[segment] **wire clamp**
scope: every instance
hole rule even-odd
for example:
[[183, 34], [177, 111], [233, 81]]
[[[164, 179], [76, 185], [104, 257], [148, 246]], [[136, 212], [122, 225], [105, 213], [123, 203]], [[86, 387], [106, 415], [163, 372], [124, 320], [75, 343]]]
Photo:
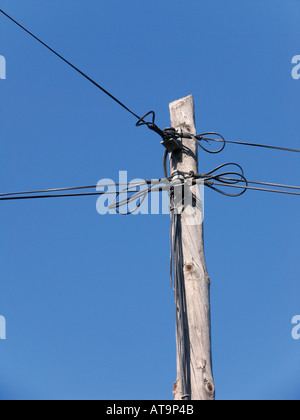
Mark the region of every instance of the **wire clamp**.
[[169, 153], [180, 151], [182, 148], [181, 144], [176, 140], [177, 134], [176, 129], [172, 127], [169, 127], [164, 130], [164, 133], [163, 140], [161, 143], [166, 149]]

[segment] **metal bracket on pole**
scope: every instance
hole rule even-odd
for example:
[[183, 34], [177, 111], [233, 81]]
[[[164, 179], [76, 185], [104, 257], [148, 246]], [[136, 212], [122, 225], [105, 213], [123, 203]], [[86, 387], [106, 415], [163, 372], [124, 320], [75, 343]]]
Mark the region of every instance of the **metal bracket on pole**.
[[174, 152], [179, 151], [183, 148], [182, 147], [180, 143], [175, 137], [176, 129], [172, 127], [164, 129], [164, 132], [166, 135], [164, 139], [161, 143], [167, 150], [170, 153]]

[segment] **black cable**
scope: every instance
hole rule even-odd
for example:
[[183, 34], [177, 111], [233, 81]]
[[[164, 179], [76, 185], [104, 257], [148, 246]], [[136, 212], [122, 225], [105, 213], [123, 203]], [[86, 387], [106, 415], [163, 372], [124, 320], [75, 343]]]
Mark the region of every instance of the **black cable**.
[[[121, 191], [116, 193], [116, 198], [113, 203], [107, 208], [115, 210], [118, 214], [125, 215], [130, 215], [135, 213], [142, 205], [148, 195], [152, 192], [160, 192], [165, 191], [170, 188], [164, 184], [168, 185], [169, 181], [165, 180], [158, 179], [152, 181], [152, 185], [149, 186], [145, 189], [143, 189], [135, 193], [135, 191], [130, 191], [131, 186]], [[138, 203], [134, 209], [121, 213], [119, 209], [122, 207], [127, 206], [133, 202], [138, 202]], [[121, 194], [126, 194], [129, 193], [133, 195], [122, 200], [117, 201]], [[139, 187], [145, 186], [145, 184], [140, 185], [136, 186]], [[165, 185], [158, 185], [163, 184]]]
[[[294, 186], [282, 184], [273, 183], [263, 182], [253, 181], [249, 181], [247, 178], [247, 183], [250, 184], [258, 185], [275, 187], [291, 189], [300, 190], [300, 187], [298, 186]], [[221, 178], [225, 181], [231, 181], [234, 183], [236, 183], [232, 181], [236, 181], [237, 180], [233, 179], [225, 177], [222, 176]], [[227, 182], [230, 183], [232, 182]]]
[[[124, 214], [119, 212], [119, 208], [139, 199], [141, 199], [135, 210], [125, 214], [131, 214], [141, 206], [147, 195], [153, 191], [164, 191], [168, 189], [167, 185], [171, 186], [172, 177], [167, 177], [164, 179], [146, 180], [142, 183], [130, 184], [118, 184], [95, 185], [59, 188], [31, 191], [27, 191], [10, 193], [4, 193], [0, 194], [0, 201], [22, 200], [48, 198], [80, 197], [91, 196], [99, 196], [105, 194], [109, 194], [116, 195], [116, 199], [111, 208], [116, 209], [117, 213]], [[300, 192], [300, 186], [296, 186], [283, 184], [254, 181], [250, 181], [245, 178], [243, 170], [240, 165], [233, 163], [226, 163], [205, 174], [193, 174], [195, 173], [183, 174], [186, 179], [201, 179], [205, 185], [226, 196], [235, 197], [242, 195], [248, 190], [260, 191], [294, 195], [300, 195], [300, 193], [275, 189], [250, 187], [249, 184], [295, 190]], [[67, 194], [51, 194], [35, 195], [37, 194], [59, 192], [97, 188], [105, 188], [111, 186], [121, 187], [119, 186], [126, 185], [128, 188], [114, 192], [110, 191], [102, 192]], [[238, 194], [229, 194], [213, 186], [235, 187], [243, 190]], [[230, 171], [219, 174], [215, 173], [219, 170], [230, 166], [237, 167], [241, 172], [236, 172]], [[123, 194], [132, 194], [132, 196], [120, 201], [116, 200]], [[146, 189], [136, 192], [129, 189], [142, 187], [148, 186]], [[242, 187], [239, 183], [245, 184]]]
[[174, 196], [171, 199], [171, 230], [172, 234], [171, 243], [171, 248], [172, 252], [171, 259], [172, 268], [174, 279], [174, 291], [176, 314], [176, 331], [178, 355], [181, 378], [181, 384], [182, 400], [191, 400], [191, 383], [190, 360], [190, 344], [187, 309], [186, 294], [183, 269], [184, 265], [184, 261], [182, 245], [182, 230], [181, 215], [176, 213], [174, 206]]
[[[142, 184], [135, 184], [129, 185], [126, 189], [116, 192], [111, 191], [101, 192], [80, 193], [70, 194], [54, 194], [32, 195], [24, 195], [27, 194], [33, 194], [51, 192], [66, 191], [82, 189], [89, 188], [97, 188], [101, 187], [104, 188], [110, 185], [103, 185], [80, 187], [75, 187], [61, 188], [46, 190], [35, 191], [12, 193], [0, 194], [0, 201], [25, 200], [33, 199], [52, 198], [78, 197], [107, 195], [108, 194], [119, 196], [125, 193], [133, 194], [135, 192], [129, 189], [147, 185], [148, 185], [150, 181], [146, 181]], [[110, 184], [113, 186], [119, 186], [122, 184]], [[128, 200], [132, 200], [131, 196]]]
[[[74, 197], [100, 196], [109, 194], [112, 195], [116, 195], [118, 196], [123, 193], [134, 193], [128, 189], [125, 191], [126, 190], [119, 192], [96, 192], [86, 193], [64, 194], [56, 194], [34, 195], [27, 195], [15, 196], [11, 196], [11, 194], [7, 194], [10, 196], [5, 196], [5, 194], [0, 195], [0, 201], [26, 200], [33, 199], [59, 198]], [[131, 196], [128, 200], [132, 201], [132, 197]]]
[[[166, 138], [170, 137], [169, 134], [159, 128], [155, 123], [155, 113], [152, 111], [141, 117], [134, 112], [122, 102], [104, 88], [85, 73], [44, 42], [21, 24], [1, 9], [0, 12], [24, 31], [32, 37], [51, 52], [76, 71], [99, 89], [136, 118], [138, 119], [137, 126], [146, 125], [152, 130], [158, 133], [161, 137]], [[295, 152], [300, 153], [300, 149], [294, 149], [282, 147], [245, 142], [225, 140], [223, 136], [218, 133], [211, 132], [195, 136], [188, 134], [188, 138], [192, 138], [198, 141], [200, 147], [207, 152], [215, 154], [222, 151], [227, 143], [256, 147], [265, 148], [283, 151]], [[221, 148], [215, 152], [205, 148], [201, 143], [201, 141], [206, 141], [221, 142], [222, 144]], [[153, 117], [152, 122], [146, 122], [145, 118], [152, 113]], [[221, 137], [219, 139], [204, 137], [208, 135], [215, 135]], [[177, 133], [177, 137], [186, 137], [186, 135], [181, 135]]]
[[[202, 179], [204, 184], [217, 192], [230, 197], [238, 197], [244, 194], [248, 189], [253, 190], [285, 194], [296, 195], [300, 195], [300, 193], [271, 189], [249, 187], [249, 184], [295, 190], [300, 191], [300, 187], [298, 186], [274, 183], [254, 181], [250, 181], [245, 177], [243, 169], [241, 166], [235, 163], [226, 163], [221, 165], [209, 172], [204, 174], [198, 174], [190, 173], [188, 174], [182, 173], [182, 176], [186, 179]], [[220, 186], [227, 187], [234, 186], [242, 190], [239, 194], [230, 194], [221, 190], [214, 186]], [[164, 154], [163, 163], [165, 178], [171, 180], [173, 178], [168, 176], [167, 163], [167, 158], [169, 154], [167, 149]], [[241, 172], [233, 171], [229, 171], [218, 174], [219, 170], [230, 167], [236, 168]], [[242, 183], [245, 185], [236, 185]]]
[[[266, 192], [282, 194], [293, 195], [300, 196], [300, 191], [299, 193], [291, 191], [286, 191], [270, 189], [258, 188], [259, 187], [243, 186], [230, 184], [220, 183], [212, 181], [204, 181], [204, 184], [213, 189], [218, 190], [212, 186], [214, 185], [223, 186], [233, 188], [239, 188], [245, 190], [261, 191]], [[225, 195], [227, 195], [228, 194], [221, 192]], [[232, 196], [234, 195], [230, 195], [228, 196]]]
[[[237, 197], [242, 195], [248, 190], [252, 190], [285, 194], [296, 195], [300, 195], [300, 192], [296, 192], [280, 190], [269, 188], [263, 188], [253, 187], [249, 186], [249, 184], [281, 188], [286, 189], [290, 189], [300, 191], [300, 187], [296, 186], [274, 183], [254, 181], [250, 181], [245, 177], [244, 172], [241, 166], [235, 163], [226, 163], [221, 165], [209, 172], [205, 174], [197, 174], [191, 173], [189, 176], [190, 179], [203, 179], [204, 184], [214, 190], [224, 195], [232, 197]], [[230, 194], [219, 189], [215, 187], [218, 186], [238, 188], [242, 190], [239, 194]], [[229, 171], [218, 174], [217, 172], [221, 169], [227, 168], [228, 167], [234, 167], [239, 168], [240, 172]], [[241, 183], [245, 185], [237, 185]]]
[[[195, 136], [189, 133], [180, 133], [175, 130], [166, 129], [164, 132], [164, 137], [173, 140], [184, 139], [192, 139], [197, 142], [198, 145], [205, 151], [212, 154], [216, 154], [222, 152], [227, 144], [225, 143], [234, 144], [255, 147], [264, 148], [268, 149], [275, 150], [300, 153], [300, 149], [296, 149], [278, 146], [269, 145], [247, 142], [227, 140], [220, 134], [215, 132], [211, 132], [200, 134]], [[200, 143], [204, 141], [204, 142], [208, 143], [213, 142], [221, 143], [220, 149], [215, 150], [211, 150], [205, 147]], [[206, 137], [211, 135], [216, 136], [221, 137], [219, 138]]]
[[163, 164], [164, 176], [165, 178], [169, 178], [168, 171], [168, 159], [169, 153], [167, 149], [166, 149], [163, 156]]
[[[116, 198], [113, 204], [107, 208], [115, 210], [118, 214], [123, 215], [130, 215], [132, 214], [139, 209], [152, 189], [152, 185], [151, 187], [149, 187], [145, 190], [137, 192], [137, 193], [132, 196], [121, 201], [117, 201], [121, 193], [131, 193], [130, 192], [127, 188], [121, 192], [117, 192], [116, 197]], [[136, 206], [133, 210], [127, 211], [125, 213], [121, 213], [119, 209], [122, 207], [126, 206], [127, 207], [131, 202], [139, 200], [138, 204]]]
[[[221, 176], [216, 174], [219, 170], [227, 167], [231, 167], [231, 166], [239, 169], [241, 173], [239, 175], [239, 173], [237, 174], [241, 177], [244, 176], [244, 171], [242, 167], [239, 164], [230, 162], [228, 163], [226, 163], [219, 166], [207, 173], [202, 175], [200, 174], [194, 175], [195, 178], [205, 178], [219, 176], [217, 177]], [[237, 173], [236, 171], [235, 173]]]
[[[109, 97], [137, 119], [138, 119], [137, 126], [146, 125], [152, 130], [158, 133], [164, 139], [169, 137], [167, 133], [159, 128], [155, 123], [155, 113], [152, 111], [141, 117], [134, 112], [122, 102], [113, 95], [102, 86], [77, 67], [48, 45], [26, 28], [1, 9], [0, 12], [24, 31], [55, 55], [68, 65], [85, 78]], [[234, 141], [225, 140], [223, 136], [218, 133], [211, 132], [195, 136], [189, 134], [189, 138], [192, 138], [196, 140], [201, 148], [207, 152], [215, 154], [222, 151], [227, 143], [242, 145], [265, 148], [283, 151], [295, 152], [300, 153], [300, 150], [282, 147], [258, 144], [254, 143]], [[221, 148], [216, 151], [211, 151], [202, 145], [200, 141], [206, 141], [221, 142], [222, 144]], [[152, 122], [146, 122], [145, 118], [152, 113], [153, 117]], [[204, 137], [208, 135], [215, 135], [221, 137], [219, 139]]]
[[117, 103], [131, 114], [140, 121], [142, 120], [138, 115], [125, 105], [119, 100], [91, 78], [77, 67], [67, 60], [62, 56], [27, 29], [14, 19], [1, 9], [0, 8], [0, 12], [14, 23], [28, 34], [45, 47], [63, 61], [80, 74], [99, 89]]
[[[4, 193], [0, 194], [0, 197], [12, 196], [19, 195], [44, 193], [57, 192], [69, 191], [76, 190], [90, 189], [95, 188], [93, 189], [99, 188], [103, 188], [107, 187], [114, 186], [118, 187], [122, 185], [128, 185], [128, 182], [127, 184], [123, 184], [117, 183], [118, 184], [94, 185], [84, 186], [68, 187], [56, 188], [31, 191], [16, 192], [10, 193]], [[139, 186], [142, 186], [146, 184], [150, 184], [153, 182], [150, 180], [146, 180], [142, 183], [131, 184], [129, 187], [131, 188]]]
[[[191, 135], [191, 138], [196, 141], [199, 146], [205, 151], [211, 154], [217, 154], [223, 151], [226, 145], [226, 141], [224, 137], [220, 134], [219, 133], [209, 132], [210, 133], [206, 133], [199, 135], [195, 136]], [[204, 136], [208, 136], [206, 135], [215, 135], [220, 137], [221, 138], [217, 141], [222, 143], [221, 147], [217, 150], [214, 151], [209, 149], [205, 147], [201, 144], [201, 141], [206, 141], [209, 145], [209, 139]]]
[[[248, 184], [247, 180], [244, 174], [243, 168], [239, 165], [235, 163], [226, 163], [221, 165], [209, 172], [205, 174], [196, 174], [192, 173], [188, 176], [193, 179], [203, 179], [205, 185], [216, 191], [221, 194], [232, 197], [237, 197], [242, 195], [246, 192], [245, 188], [241, 187], [243, 190], [237, 194], [230, 194], [219, 189], [220, 188], [213, 187], [213, 185], [227, 186], [227, 184], [234, 185], [241, 183], [245, 184], [246, 187]], [[228, 168], [232, 167], [237, 168], [240, 172], [229, 170], [227, 172], [219, 173], [217, 172], [221, 169]]]
[[25, 200], [34, 199], [58, 198], [73, 197], [93, 196], [99, 196], [105, 194], [109, 194], [106, 192], [95, 192], [93, 193], [86, 193], [66, 194], [44, 195], [25, 196], [3, 197], [0, 198], [0, 201]]
[[95, 188], [98, 186], [94, 185], [93, 186], [89, 186], [73, 187], [60, 188], [41, 190], [31, 191], [27, 191], [11, 193], [4, 193], [0, 194], [0, 197], [4, 197], [29, 194], [47, 193], [54, 192], [58, 192], [75, 190], [88, 189]]
[[235, 198], [239, 197], [246, 193], [247, 189], [246, 187], [239, 186], [239, 188], [242, 188], [242, 192], [235, 194], [226, 193], [226, 192], [220, 189], [213, 186], [213, 185], [224, 186], [222, 187], [230, 186], [233, 184], [229, 184], [227, 185], [223, 183], [219, 183], [208, 181], [204, 181], [204, 184], [210, 188], [211, 189], [223, 195], [228, 197]]
[[[300, 149], [295, 149], [277, 146], [267, 145], [254, 143], [237, 141], [226, 140], [222, 136], [221, 139], [218, 139], [207, 137], [206, 138], [204, 133], [203, 135], [201, 135], [195, 136], [197, 140], [201, 141], [203, 140], [207, 142], [211, 141], [216, 142], [220, 142], [223, 144], [224, 139], [225, 143], [241, 145], [255, 147], [264, 148], [282, 151], [293, 152], [300, 153]], [[216, 133], [218, 136], [220, 136], [220, 134]], [[223, 148], [220, 150], [223, 150], [224, 146]]]
[[[244, 172], [241, 166], [235, 163], [226, 163], [221, 165], [209, 172], [205, 174], [190, 174], [190, 178], [199, 179], [203, 179], [205, 185], [218, 192], [224, 195], [232, 197], [237, 197], [244, 194], [248, 190], [252, 190], [285, 194], [296, 195], [300, 195], [300, 192], [296, 192], [280, 190], [270, 188], [266, 188], [250, 187], [249, 184], [281, 188], [286, 189], [290, 189], [300, 191], [300, 187], [296, 186], [274, 183], [254, 181], [250, 181], [244, 176]], [[240, 194], [229, 194], [214, 186], [220, 186], [238, 188], [242, 190]], [[231, 167], [239, 168], [240, 172], [229, 171], [219, 174], [217, 173], [220, 169]], [[236, 185], [241, 183], [245, 185]]]

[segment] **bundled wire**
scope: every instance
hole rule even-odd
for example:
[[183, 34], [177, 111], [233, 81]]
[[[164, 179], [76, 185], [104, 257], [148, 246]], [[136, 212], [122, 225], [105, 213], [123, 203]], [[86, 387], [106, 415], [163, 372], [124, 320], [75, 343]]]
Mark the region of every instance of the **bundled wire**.
[[[231, 197], [238, 197], [244, 194], [249, 190], [267, 192], [280, 194], [300, 196], [300, 187], [291, 185], [282, 184], [266, 182], [252, 181], [247, 179], [241, 166], [235, 163], [226, 163], [205, 174], [189, 174], [189, 176], [196, 180], [199, 179], [204, 183], [204, 185], [217, 192], [223, 195]], [[224, 187], [242, 190], [235, 194], [231, 194], [218, 187]], [[234, 167], [238, 169], [237, 171], [233, 171], [229, 170], [218, 174], [219, 169], [229, 168], [227, 167]], [[256, 185], [258, 186], [251, 186], [248, 184]]]
[[[142, 182], [121, 184], [123, 183], [67, 187], [48, 189], [43, 189], [32, 191], [12, 192], [0, 194], [0, 201], [24, 200], [41, 199], [96, 196], [107, 195], [115, 195], [116, 197], [109, 209], [115, 209], [117, 213], [124, 214], [132, 214], [142, 205], [145, 200], [147, 195], [153, 192], [171, 191], [174, 186], [173, 176], [166, 174], [165, 178], [150, 180], [146, 180]], [[254, 181], [250, 181], [245, 177], [244, 172], [241, 166], [235, 163], [226, 163], [205, 174], [182, 173], [183, 180], [182, 185], [188, 181], [193, 184], [200, 183], [221, 194], [231, 197], [238, 197], [244, 194], [247, 190], [267, 192], [290, 195], [300, 196], [300, 187], [297, 186], [266, 182]], [[137, 202], [137, 206], [131, 211], [123, 213], [119, 212], [121, 207], [128, 206], [133, 202]], [[109, 187], [117, 187], [118, 191], [110, 191], [80, 192], [84, 190], [94, 189], [98, 190]], [[233, 188], [242, 190], [235, 194], [229, 194], [227, 188]], [[218, 173], [222, 169], [226, 169], [224, 172]], [[225, 192], [221, 187], [226, 188]], [[125, 194], [127, 198], [122, 198]], [[135, 190], [139, 187], [139, 191]]]
[[191, 400], [190, 365], [190, 345], [187, 308], [186, 295], [183, 269], [184, 265], [184, 262], [182, 246], [182, 235], [181, 214], [175, 211], [174, 195], [172, 193], [171, 198], [171, 206], [170, 210], [171, 216], [171, 248], [170, 269], [171, 281], [173, 285], [175, 301], [176, 315], [176, 333], [178, 353], [178, 359], [180, 364], [181, 380], [181, 384], [182, 400]]
[[[63, 198], [70, 197], [93, 196], [99, 196], [105, 194], [117, 194], [114, 192], [106, 191], [90, 192], [86, 192], [82, 193], [78, 192], [72, 193], [65, 193], [68, 191], [76, 191], [92, 189], [98, 189], [98, 190], [109, 187], [119, 187], [127, 185], [129, 184], [123, 184], [119, 183], [117, 184], [104, 184], [81, 186], [67, 187], [48, 189], [29, 191], [16, 192], [4, 193], [0, 194], [0, 201], [19, 200], [39, 199], [46, 198]], [[138, 187], [152, 181], [144, 181], [142, 185], [142, 183], [131, 184], [131, 188]], [[122, 190], [118, 193], [121, 194]]]
[[[113, 195], [115, 196], [113, 203], [107, 208], [115, 210], [118, 214], [127, 215], [134, 214], [141, 206], [150, 192], [154, 192], [169, 191], [169, 179], [155, 179], [153, 180], [147, 180], [139, 182], [122, 184], [123, 183], [113, 184], [103, 184], [82, 186], [58, 188], [30, 191], [4, 193], [0, 194], [0, 201], [26, 200], [75, 197], [84, 197], [92, 196]], [[96, 189], [96, 192], [80, 192], [83, 190], [87, 190], [89, 189]], [[128, 211], [127, 210], [132, 203], [136, 203], [136, 206]], [[110, 187], [115, 187], [111, 190], [103, 191], [102, 190]]]

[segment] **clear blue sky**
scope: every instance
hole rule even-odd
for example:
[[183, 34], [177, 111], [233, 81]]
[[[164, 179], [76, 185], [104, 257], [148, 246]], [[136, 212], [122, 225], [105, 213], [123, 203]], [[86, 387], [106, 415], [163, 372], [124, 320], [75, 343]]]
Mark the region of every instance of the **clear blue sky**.
[[[0, 341], [0, 399], [172, 399], [172, 389], [176, 376], [174, 302], [169, 280], [169, 216], [103, 217], [96, 213], [96, 199], [92, 198], [2, 203], [0, 207], [1, 253], [0, 314], [7, 319], [7, 341]], [[123, 100], [140, 115], [154, 108], [157, 113], [157, 122], [163, 128], [169, 125], [169, 102], [192, 93], [195, 99], [198, 132], [219, 131], [227, 138], [299, 148], [300, 81], [291, 79], [292, 57], [300, 54], [300, 0], [162, 0], [141, 1], [65, 0], [0, 0], [1, 7]], [[209, 273], [212, 280], [212, 330], [214, 373], [218, 399], [300, 399], [300, 342], [291, 339], [292, 317], [300, 314], [299, 241], [299, 197], [250, 192], [238, 199], [230, 199], [206, 190], [205, 203], [205, 244]], [[154, 178], [162, 176], [162, 149], [158, 136], [144, 129], [135, 129], [135, 119], [7, 20], [0, 15], [0, 54], [7, 59], [7, 80], [0, 80], [0, 191], [9, 191], [92, 184], [103, 178], [117, 179], [119, 170], [128, 170], [130, 178]], [[200, 152], [200, 171], [205, 172], [224, 162], [233, 161], [243, 166], [249, 179], [300, 185], [299, 155], [229, 145], [221, 155], [213, 156]]]

